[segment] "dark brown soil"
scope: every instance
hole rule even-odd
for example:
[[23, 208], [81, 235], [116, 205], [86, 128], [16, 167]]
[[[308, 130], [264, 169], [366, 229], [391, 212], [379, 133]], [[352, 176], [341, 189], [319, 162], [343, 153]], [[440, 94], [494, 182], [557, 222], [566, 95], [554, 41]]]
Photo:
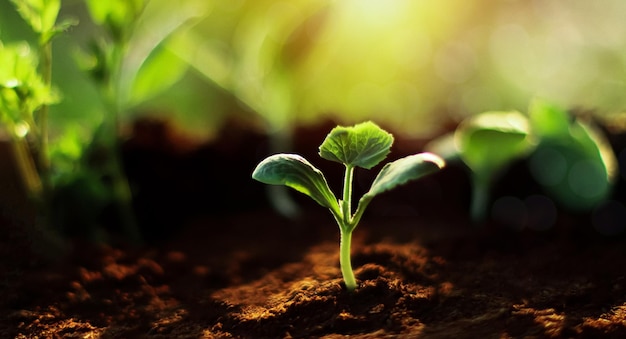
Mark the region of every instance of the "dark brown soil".
[[[388, 193], [374, 201], [353, 236], [353, 263], [359, 286], [354, 293], [348, 293], [342, 283], [338, 260], [339, 233], [330, 213], [299, 195], [292, 195], [302, 208], [299, 219], [282, 218], [265, 200], [264, 187], [248, 178], [253, 167], [266, 154], [264, 136], [245, 132], [227, 142], [198, 147], [164, 145], [146, 137], [129, 140], [125, 152], [131, 180], [137, 187], [137, 210], [148, 242], [144, 245], [95, 245], [76, 239], [71, 252], [61, 260], [51, 262], [31, 250], [32, 239], [26, 236], [24, 225], [5, 210], [0, 222], [6, 235], [0, 241], [0, 338], [346, 338], [626, 338], [626, 240], [623, 235], [604, 236], [591, 227], [591, 215], [560, 212], [551, 229], [538, 231], [527, 227], [518, 231], [494, 220], [478, 226], [467, 221], [469, 186], [463, 169], [451, 166], [439, 174]], [[334, 164], [324, 164], [314, 154], [329, 126], [299, 132], [294, 148], [330, 174], [330, 185], [337, 190], [341, 168]], [[509, 176], [515, 178], [498, 186], [494, 194], [517, 194], [523, 197], [534, 192], [523, 169], [513, 169]], [[399, 141], [389, 158], [420, 150], [420, 141]], [[367, 186], [369, 173], [356, 178]]]

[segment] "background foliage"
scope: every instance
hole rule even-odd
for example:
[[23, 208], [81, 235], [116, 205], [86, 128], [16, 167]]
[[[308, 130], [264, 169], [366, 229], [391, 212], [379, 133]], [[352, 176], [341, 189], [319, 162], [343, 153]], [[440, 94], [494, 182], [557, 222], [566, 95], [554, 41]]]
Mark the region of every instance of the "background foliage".
[[[539, 96], [565, 107], [583, 106], [608, 115], [626, 107], [626, 22], [626, 3], [620, 0], [592, 1], [528, 1], [396, 0], [391, 2], [371, 0], [225, 1], [186, 0], [178, 2], [152, 0], [141, 17], [132, 44], [130, 59], [143, 60], [140, 56], [172, 25], [183, 17], [185, 24], [157, 47], [141, 66], [137, 81], [128, 92], [132, 108], [124, 119], [128, 120], [146, 114], [170, 118], [193, 135], [209, 138], [219, 131], [225, 118], [232, 115], [265, 122], [273, 129], [286, 128], [295, 121], [309, 123], [323, 116], [331, 116], [343, 124], [373, 118], [416, 137], [436, 133], [437, 127], [449, 120], [488, 110], [525, 109], [530, 98]], [[83, 0], [65, 0], [59, 18], [78, 18], [79, 24], [54, 41], [54, 84], [62, 95], [62, 102], [51, 107], [51, 137], [56, 140], [69, 133], [87, 140], [102, 119], [103, 109], [95, 88], [81, 69], [81, 52], [100, 28], [92, 22]], [[0, 5], [0, 39], [6, 43], [25, 39], [33, 42], [35, 36], [18, 15], [10, 1], [2, 1]]]

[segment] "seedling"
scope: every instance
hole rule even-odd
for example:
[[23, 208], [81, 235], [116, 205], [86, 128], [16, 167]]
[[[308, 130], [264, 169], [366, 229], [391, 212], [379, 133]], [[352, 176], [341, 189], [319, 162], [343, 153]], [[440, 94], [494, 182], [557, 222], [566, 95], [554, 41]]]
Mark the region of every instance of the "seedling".
[[462, 160], [470, 170], [473, 187], [471, 205], [471, 216], [474, 221], [479, 222], [484, 220], [488, 211], [490, 190], [494, 180], [515, 160], [526, 157], [533, 178], [541, 185], [545, 193], [566, 208], [577, 211], [592, 209], [610, 195], [617, 171], [617, 160], [606, 138], [590, 124], [570, 114], [565, 110], [542, 100], [536, 99], [530, 104], [528, 116], [516, 111], [506, 112], [495, 111], [482, 113], [465, 119], [454, 132], [443, 136], [433, 141], [426, 149], [442, 155], [446, 161]]
[[590, 210], [610, 196], [617, 171], [617, 160], [606, 138], [590, 124], [579, 118], [574, 117], [562, 108], [540, 100], [534, 100], [529, 109], [529, 120], [533, 130], [539, 140], [537, 147], [530, 157], [528, 162], [531, 173], [535, 179], [543, 188], [545, 192], [563, 206], [571, 210]]
[[533, 143], [528, 120], [522, 113], [515, 111], [505, 112], [493, 111], [479, 114], [463, 121], [454, 133], [454, 141], [460, 157], [470, 170], [473, 187], [470, 211], [472, 219], [478, 223], [485, 219], [489, 204], [491, 187], [496, 177], [514, 160], [522, 157], [532, 150]]
[[[142, 240], [132, 207], [132, 193], [120, 157], [119, 138], [124, 116], [171, 86], [183, 77], [186, 67], [184, 62], [172, 57], [164, 42], [199, 13], [191, 9], [199, 6], [163, 6], [163, 3], [146, 0], [114, 0], [108, 1], [86, 0], [85, 5], [93, 21], [102, 30], [90, 30], [94, 35], [76, 62], [90, 75], [97, 90], [95, 100], [82, 100], [83, 92], [74, 85], [68, 86], [63, 96], [52, 85], [52, 43], [54, 38], [78, 22], [72, 19], [58, 20], [62, 0], [11, 0], [19, 14], [35, 34], [36, 48], [27, 42], [7, 44], [0, 40], [0, 128], [10, 136], [16, 165], [28, 194], [32, 199], [37, 210], [37, 223], [41, 222], [71, 235], [75, 234], [66, 230], [75, 228], [79, 234], [98, 234], [90, 239], [104, 242], [102, 217], [106, 214], [107, 221], [115, 219], [115, 228], [121, 229], [129, 240], [138, 243]], [[101, 119], [91, 119], [94, 126], [83, 126], [83, 117], [80, 124], [66, 120], [74, 115], [71, 111], [102, 114]], [[55, 73], [55, 83], [65, 84], [74, 82], [62, 80], [70, 74]], [[70, 98], [65, 103], [65, 107], [59, 106], [49, 114], [49, 105], [60, 103], [62, 98]], [[52, 128], [49, 139], [48, 120], [60, 122], [56, 130]]]
[[408, 156], [386, 164], [377, 175], [368, 192], [360, 198], [355, 212], [352, 214], [352, 185], [354, 169], [358, 167], [370, 169], [380, 163], [388, 154], [394, 139], [392, 135], [371, 122], [365, 122], [349, 127], [336, 126], [326, 137], [319, 149], [319, 155], [325, 159], [341, 163], [345, 166], [344, 184], [342, 199], [338, 200], [330, 189], [323, 173], [300, 155], [292, 154], [276, 154], [267, 158], [257, 165], [252, 175], [253, 178], [263, 183], [290, 187], [310, 197], [322, 206], [328, 208], [339, 226], [341, 238], [340, 243], [340, 265], [343, 278], [347, 289], [352, 292], [357, 286], [351, 263], [350, 249], [352, 233], [361, 219], [366, 208], [375, 196], [407, 182], [437, 171], [444, 167], [445, 163], [439, 156], [431, 153], [422, 153]]
[[472, 196], [470, 210], [470, 216], [474, 222], [482, 222], [486, 218], [490, 200], [491, 187], [500, 174], [515, 160], [521, 158], [533, 149], [534, 143], [527, 117], [518, 111], [489, 111], [468, 118], [462, 121], [455, 131], [442, 136], [432, 141], [425, 149], [442, 155], [447, 162], [462, 161], [470, 171], [470, 177], [472, 185]]
[[6, 131], [10, 138], [15, 164], [23, 183], [23, 187], [33, 204], [33, 213], [25, 213], [30, 221], [25, 228], [29, 234], [34, 250], [42, 253], [48, 258], [56, 258], [66, 249], [58, 237], [47, 226], [46, 214], [50, 208], [51, 184], [50, 180], [51, 170], [48, 148], [48, 106], [58, 102], [59, 97], [51, 82], [52, 52], [52, 39], [75, 23], [71, 19], [56, 23], [60, 7], [60, 0], [41, 1], [27, 0], [12, 0], [19, 14], [32, 29], [37, 39], [37, 48], [25, 41], [5, 45], [0, 39], [0, 127]]
[[28, 193], [33, 198], [41, 202], [49, 197], [50, 189], [50, 162], [48, 148], [48, 106], [59, 101], [51, 82], [52, 62], [52, 39], [74, 24], [74, 20], [66, 20], [56, 23], [61, 4], [60, 0], [43, 1], [23, 0], [12, 0], [18, 12], [37, 36], [38, 53], [31, 53], [31, 47], [26, 41], [16, 45], [4, 47], [0, 40], [0, 63], [3, 68], [0, 72], [0, 124], [5, 126], [10, 134], [18, 167]]

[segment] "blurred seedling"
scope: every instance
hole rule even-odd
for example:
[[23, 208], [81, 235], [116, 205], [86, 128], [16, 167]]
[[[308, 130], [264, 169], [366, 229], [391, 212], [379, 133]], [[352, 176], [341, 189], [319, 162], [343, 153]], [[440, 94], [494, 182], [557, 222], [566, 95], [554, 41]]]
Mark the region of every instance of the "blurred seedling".
[[441, 155], [448, 162], [459, 161], [463, 162], [469, 171], [472, 188], [472, 194], [470, 204], [470, 217], [475, 222], [482, 222], [486, 218], [490, 203], [491, 190], [494, 183], [512, 162], [522, 157], [532, 150], [534, 144], [530, 131], [529, 123], [526, 116], [516, 111], [489, 111], [467, 118], [461, 122], [454, 132], [442, 136], [432, 141], [424, 149]]
[[115, 207], [116, 226], [121, 224], [123, 235], [134, 243], [141, 241], [131, 204], [132, 195], [120, 159], [119, 140], [122, 117], [133, 108], [164, 91], [180, 79], [186, 68], [183, 61], [173, 57], [161, 43], [179, 29], [190, 19], [203, 13], [196, 6], [141, 0], [84, 1], [98, 30], [94, 30], [89, 50], [80, 55], [77, 61], [91, 77], [100, 94], [86, 112], [100, 105], [103, 112], [100, 125], [95, 131], [68, 122], [52, 142], [48, 143], [48, 106], [59, 101], [60, 97], [52, 87], [52, 38], [76, 23], [74, 19], [56, 22], [61, 6], [61, 0], [11, 0], [18, 12], [37, 36], [37, 49], [25, 42], [5, 46], [0, 43], [0, 122], [11, 138], [17, 166], [27, 191], [40, 208], [38, 213], [45, 218], [45, 222], [65, 231], [72, 227], [96, 241], [108, 241], [100, 228], [105, 207]]
[[336, 126], [326, 137], [319, 149], [319, 154], [322, 158], [343, 164], [345, 168], [344, 182], [342, 198], [338, 200], [330, 189], [323, 173], [300, 155], [283, 153], [270, 156], [257, 165], [252, 175], [254, 179], [269, 185], [283, 185], [294, 189], [310, 197], [320, 205], [329, 209], [339, 226], [341, 238], [340, 245], [340, 267], [347, 290], [353, 291], [357, 286], [351, 263], [351, 241], [352, 233], [361, 219], [366, 208], [374, 197], [397, 186], [440, 170], [446, 163], [438, 156], [431, 153], [421, 153], [405, 157], [386, 164], [377, 175], [370, 188], [359, 200], [356, 211], [352, 214], [352, 192], [353, 176], [355, 168], [371, 169], [385, 159], [389, 152], [394, 139], [392, 135], [371, 122], [365, 122], [349, 127]]
[[531, 104], [529, 110], [530, 125], [539, 142], [536, 148], [530, 156], [528, 163], [531, 174], [542, 187], [544, 191], [560, 205], [572, 211], [588, 211], [594, 208], [610, 196], [618, 169], [616, 156], [604, 135], [589, 122], [585, 121], [583, 117], [576, 117], [559, 107], [541, 100], [534, 100]]
[[[134, 108], [157, 96], [180, 80], [186, 69], [182, 61], [171, 57], [171, 53], [162, 45], [165, 40], [180, 29], [189, 19], [202, 13], [191, 5], [169, 4], [165, 2], [142, 0], [114, 0], [108, 1], [86, 0], [85, 4], [93, 21], [101, 31], [91, 37], [86, 48], [78, 55], [77, 62], [90, 77], [98, 92], [102, 110], [101, 122], [91, 134], [89, 144], [77, 153], [80, 170], [67, 171], [58, 176], [58, 186], [55, 203], [54, 217], [63, 227], [76, 229], [93, 240], [107, 242], [106, 233], [101, 228], [103, 211], [114, 212], [116, 226], [121, 225], [122, 236], [136, 244], [143, 240], [139, 230], [132, 205], [133, 195], [121, 161], [119, 141], [124, 120]], [[65, 135], [77, 134], [68, 128]], [[73, 206], [82, 206], [79, 213]]]
[[58, 102], [58, 96], [51, 83], [52, 63], [52, 39], [75, 23], [72, 19], [56, 23], [61, 4], [59, 0], [42, 1], [32, 0], [12, 0], [19, 14], [32, 29], [38, 39], [36, 48], [24, 41], [6, 45], [0, 40], [0, 106], [0, 121], [10, 138], [16, 165], [25, 190], [35, 204], [36, 211], [31, 236], [34, 246], [52, 256], [62, 251], [62, 245], [53, 232], [42, 224], [49, 222], [46, 218], [49, 210], [50, 198], [52, 190], [50, 160], [48, 149], [48, 106]]
[[530, 152], [534, 146], [528, 120], [522, 113], [515, 111], [504, 112], [494, 111], [479, 114], [463, 121], [456, 130], [454, 136], [454, 141], [461, 159], [471, 171], [472, 195], [470, 210], [471, 218], [475, 221], [483, 221], [486, 217], [490, 202], [491, 188], [494, 182], [513, 161], [521, 158]]
[[[269, 148], [271, 153], [288, 152], [293, 146], [293, 128], [302, 115], [298, 106], [306, 92], [299, 91], [302, 74], [307, 72], [309, 59], [324, 30], [331, 5], [326, 1], [308, 1], [300, 2], [297, 9], [293, 6], [277, 6], [271, 2], [261, 1], [247, 1], [237, 12], [237, 19], [233, 18], [232, 5], [228, 2], [218, 2], [214, 4], [211, 13], [198, 24], [196, 28], [172, 40], [173, 50], [212, 85], [225, 93], [247, 112], [251, 112], [258, 118], [269, 137]], [[286, 187], [270, 186], [267, 191], [269, 200], [278, 213], [294, 219], [299, 213], [299, 207], [291, 198]], [[261, 21], [256, 13], [266, 13]]]
[[440, 154], [448, 161], [461, 160], [470, 171], [472, 186], [472, 195], [470, 210], [470, 215], [473, 221], [478, 222], [484, 221], [489, 210], [491, 186], [514, 161], [525, 158], [529, 166], [532, 177], [542, 186], [544, 192], [562, 206], [575, 211], [590, 210], [609, 196], [617, 168], [615, 156], [604, 136], [590, 124], [569, 114], [566, 110], [541, 100], [536, 99], [531, 103], [528, 116], [516, 111], [506, 112], [486, 112], [464, 119], [454, 132], [434, 140], [426, 149]]

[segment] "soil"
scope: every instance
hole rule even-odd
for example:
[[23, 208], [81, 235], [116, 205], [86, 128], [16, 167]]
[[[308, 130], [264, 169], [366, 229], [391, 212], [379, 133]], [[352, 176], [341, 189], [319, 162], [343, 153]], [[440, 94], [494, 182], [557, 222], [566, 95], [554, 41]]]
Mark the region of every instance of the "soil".
[[[440, 173], [375, 198], [354, 234], [352, 255], [359, 287], [350, 294], [342, 283], [338, 260], [339, 233], [330, 213], [301, 195], [289, 193], [301, 210], [297, 218], [282, 217], [268, 202], [265, 186], [249, 178], [252, 168], [269, 153], [266, 136], [234, 123], [218, 141], [202, 145], [185, 140], [161, 123], [145, 121], [137, 124], [133, 136], [124, 144], [124, 160], [136, 196], [135, 207], [146, 242], [140, 246], [119, 241], [98, 245], [75, 236], [70, 252], [53, 261], [35, 247], [22, 220], [13, 213], [5, 193], [0, 221], [5, 236], [0, 241], [0, 338], [476, 338], [626, 338], [626, 239], [621, 232], [600, 232], [625, 221], [612, 219], [613, 214], [573, 213], [558, 208], [533, 210], [514, 219], [491, 218], [482, 224], [471, 224], [467, 214], [470, 192], [466, 170], [452, 164]], [[341, 165], [326, 162], [315, 155], [319, 144], [333, 123], [298, 129], [293, 148], [327, 173], [330, 185], [336, 190], [341, 182]], [[495, 187], [494, 197], [537, 197], [540, 191], [531, 181], [524, 164], [516, 164]], [[389, 158], [397, 158], [420, 150], [425, 141], [398, 139]], [[357, 172], [356, 194], [361, 194], [374, 174]], [[532, 224], [550, 218], [548, 224]]]

